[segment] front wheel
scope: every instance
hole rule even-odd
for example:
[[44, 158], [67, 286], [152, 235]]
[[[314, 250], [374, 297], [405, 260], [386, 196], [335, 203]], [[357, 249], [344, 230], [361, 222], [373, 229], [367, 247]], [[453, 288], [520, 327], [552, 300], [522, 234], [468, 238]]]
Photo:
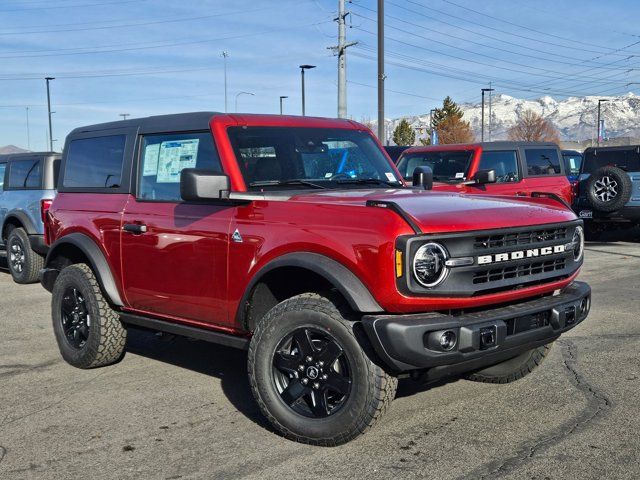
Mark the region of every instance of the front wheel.
[[304, 443], [327, 446], [336, 446], [347, 442], [368, 430], [383, 413], [395, 396], [397, 380], [372, 361], [357, 338], [354, 322], [349, 322], [336, 304], [327, 298], [314, 294], [302, 294], [280, 303], [267, 313], [257, 326], [250, 344], [248, 359], [249, 378], [254, 396], [263, 413], [278, 431], [288, 438]]
[[487, 368], [465, 375], [466, 379], [473, 381], [485, 383], [497, 383], [501, 384], [513, 382], [522, 378], [530, 373], [541, 364], [548, 354], [553, 344], [549, 344], [536, 348], [532, 349], [518, 356]]

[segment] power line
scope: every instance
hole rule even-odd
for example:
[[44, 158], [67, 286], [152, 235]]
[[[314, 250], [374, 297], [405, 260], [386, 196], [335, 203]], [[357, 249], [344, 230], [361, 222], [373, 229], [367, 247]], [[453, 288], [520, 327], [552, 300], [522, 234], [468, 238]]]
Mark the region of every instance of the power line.
[[149, 1], [147, 0], [120, 0], [116, 1], [86, 4], [64, 5], [59, 5], [42, 7], [28, 8], [12, 9], [8, 9], [0, 10], [0, 13], [11, 12], [31, 11], [36, 10], [50, 10], [54, 9], [77, 8], [81, 8], [97, 6], [137, 3], [141, 1]]

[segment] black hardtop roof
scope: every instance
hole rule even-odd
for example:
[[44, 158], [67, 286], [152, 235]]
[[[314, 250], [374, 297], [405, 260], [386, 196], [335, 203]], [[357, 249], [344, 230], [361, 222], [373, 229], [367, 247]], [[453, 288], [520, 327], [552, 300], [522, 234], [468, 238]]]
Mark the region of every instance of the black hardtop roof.
[[597, 154], [598, 151], [617, 151], [632, 150], [636, 150], [640, 151], [640, 145], [628, 145], [624, 146], [620, 146], [594, 147], [589, 147], [584, 151], [585, 155], [588, 152]]
[[564, 149], [561, 151], [563, 155], [582, 155], [582, 152], [576, 150], [568, 149]]
[[97, 124], [79, 127], [73, 130], [70, 135], [89, 132], [128, 128], [137, 128], [150, 131], [155, 130], [161, 131], [182, 130], [200, 130], [208, 128], [209, 123], [212, 117], [221, 113], [207, 111], [205, 112], [196, 112], [172, 114], [161, 115], [130, 119]]
[[514, 148], [523, 147], [544, 147], [559, 148], [558, 145], [552, 142], [519, 141], [497, 141], [493, 142], [482, 142], [477, 144], [482, 147], [483, 150], [497, 150]]
[[46, 151], [44, 152], [27, 152], [4, 154], [0, 154], [0, 161], [17, 160], [35, 157], [44, 157], [42, 158], [51, 157], [56, 157], [60, 158], [61, 154], [57, 152], [52, 152]]

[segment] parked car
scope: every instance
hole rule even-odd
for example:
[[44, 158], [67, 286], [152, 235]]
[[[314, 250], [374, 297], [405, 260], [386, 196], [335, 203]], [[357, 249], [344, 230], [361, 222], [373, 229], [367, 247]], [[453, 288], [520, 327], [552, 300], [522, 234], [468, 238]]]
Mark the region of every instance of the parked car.
[[53, 327], [62, 357], [77, 368], [90, 368], [113, 364], [124, 356], [128, 325], [193, 337], [248, 350], [248, 373], [253, 395], [266, 418], [288, 439], [326, 446], [342, 444], [369, 430], [395, 397], [398, 375], [407, 374], [431, 380], [461, 374], [474, 381], [502, 383], [518, 380], [540, 364], [555, 339], [585, 319], [590, 308], [590, 287], [576, 279], [583, 261], [582, 221], [554, 198], [502, 198], [426, 191], [431, 179], [425, 169], [416, 188], [408, 188], [368, 128], [349, 120], [263, 115], [230, 115], [206, 112], [143, 118], [77, 128], [66, 138], [58, 194], [49, 211], [47, 227], [52, 244], [40, 280], [52, 294]]
[[384, 148], [387, 153], [393, 162], [396, 164], [402, 152], [412, 147], [408, 146], [385, 146]]
[[578, 181], [580, 170], [582, 164], [583, 156], [581, 152], [573, 150], [562, 150], [562, 156], [564, 161], [565, 171], [569, 180], [572, 184]]
[[608, 229], [628, 228], [640, 224], [640, 146], [623, 146], [619, 147], [595, 147], [587, 148], [584, 153], [584, 160], [579, 178], [577, 197], [574, 207], [579, 216], [584, 219], [590, 236], [594, 239], [598, 238], [602, 232]]
[[0, 155], [0, 249], [5, 251], [9, 270], [15, 282], [23, 284], [37, 282], [39, 271], [43, 266], [47, 248], [44, 236], [43, 218], [55, 195], [55, 189], [60, 161], [60, 154], [49, 152]]
[[[420, 147], [413, 147], [403, 152], [397, 164], [402, 176], [410, 182], [414, 169], [419, 166], [427, 166], [432, 169], [436, 190], [478, 194], [528, 196], [542, 194], [550, 194], [557, 195], [570, 205], [573, 199], [572, 187], [566, 177], [564, 166], [559, 148], [555, 143], [529, 142], [486, 142], [473, 144], [439, 145]], [[492, 181], [494, 175], [485, 176], [490, 171], [495, 172], [495, 182]]]

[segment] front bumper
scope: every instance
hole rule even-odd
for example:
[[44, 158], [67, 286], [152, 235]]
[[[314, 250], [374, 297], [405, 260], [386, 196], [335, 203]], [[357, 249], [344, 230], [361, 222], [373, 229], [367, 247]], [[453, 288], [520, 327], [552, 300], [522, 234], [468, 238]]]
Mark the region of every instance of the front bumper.
[[[585, 282], [574, 282], [557, 294], [512, 305], [453, 316], [435, 312], [431, 313], [402, 315], [367, 315], [362, 318], [362, 323], [369, 339], [378, 355], [389, 368], [397, 372], [428, 369], [426, 376], [433, 379], [486, 367], [514, 357], [526, 351], [551, 342], [586, 318], [590, 310], [591, 289]], [[438, 340], [444, 332], [453, 332], [457, 340], [454, 348], [448, 352], [442, 349]]]

